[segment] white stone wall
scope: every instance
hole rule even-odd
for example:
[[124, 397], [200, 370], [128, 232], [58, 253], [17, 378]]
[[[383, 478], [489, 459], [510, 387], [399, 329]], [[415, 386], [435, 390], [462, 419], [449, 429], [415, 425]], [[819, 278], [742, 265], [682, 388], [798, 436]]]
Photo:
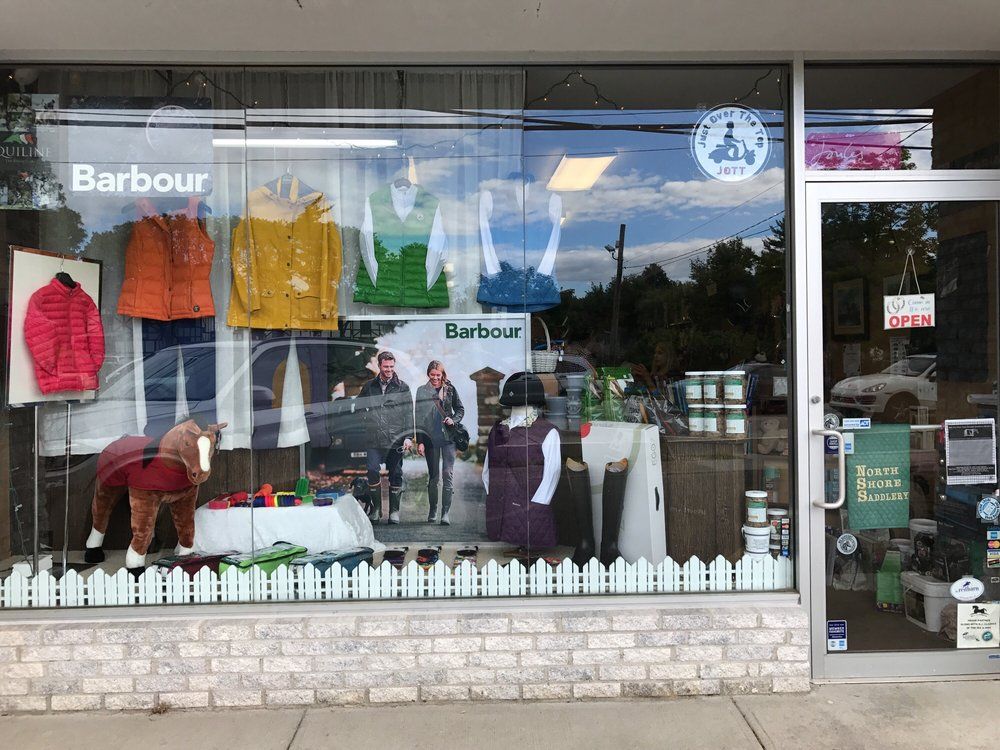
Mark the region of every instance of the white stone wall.
[[28, 622], [0, 621], [0, 712], [253, 706], [330, 705], [486, 700], [561, 700], [807, 691], [809, 687], [808, 615], [798, 605], [704, 608], [602, 605], [600, 609], [567, 608], [554, 601], [550, 609], [518, 608], [464, 613], [372, 608], [328, 614], [313, 609], [294, 616], [268, 616], [265, 608], [255, 615], [212, 614], [208, 609], [154, 617], [141, 613], [99, 619], [100, 612], [76, 621]]

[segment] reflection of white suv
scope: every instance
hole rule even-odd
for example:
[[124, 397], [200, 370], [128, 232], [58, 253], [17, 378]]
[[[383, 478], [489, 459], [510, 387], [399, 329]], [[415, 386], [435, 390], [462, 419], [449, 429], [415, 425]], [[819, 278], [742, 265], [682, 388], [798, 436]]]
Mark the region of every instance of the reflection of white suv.
[[936, 369], [936, 354], [919, 354], [909, 356], [875, 374], [847, 378], [835, 384], [831, 390], [830, 405], [834, 408], [859, 411], [867, 415], [880, 415], [886, 421], [899, 423], [909, 421], [909, 409], [913, 406], [926, 406], [933, 410], [937, 402]]

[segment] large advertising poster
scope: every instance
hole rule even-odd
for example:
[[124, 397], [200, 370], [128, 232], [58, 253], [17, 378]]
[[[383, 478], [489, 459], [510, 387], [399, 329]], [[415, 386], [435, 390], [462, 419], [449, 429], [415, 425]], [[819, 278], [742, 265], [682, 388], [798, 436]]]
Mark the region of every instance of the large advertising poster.
[[[382, 519], [374, 525], [376, 539], [388, 544], [421, 540], [431, 543], [460, 539], [464, 542], [486, 542], [485, 493], [482, 477], [486, 438], [491, 427], [502, 415], [498, 401], [500, 385], [510, 375], [524, 370], [527, 357], [527, 333], [526, 316], [443, 319], [439, 318], [404, 321], [376, 338], [377, 350], [392, 352], [396, 359], [395, 372], [414, 394], [429, 382], [427, 370], [432, 361], [440, 362], [464, 409], [462, 423], [470, 434], [470, 448], [456, 457], [453, 472], [453, 492], [449, 515], [450, 525], [428, 524], [430, 463], [427, 455], [420, 456], [416, 449], [404, 455], [402, 463], [403, 486], [399, 525], [386, 523], [391, 489], [384, 470], [382, 486]], [[438, 518], [442, 510], [444, 482], [437, 491]], [[377, 367], [376, 356], [368, 368], [374, 378]], [[362, 443], [371, 442], [366, 438], [354, 438]], [[438, 474], [444, 468], [439, 462]]]

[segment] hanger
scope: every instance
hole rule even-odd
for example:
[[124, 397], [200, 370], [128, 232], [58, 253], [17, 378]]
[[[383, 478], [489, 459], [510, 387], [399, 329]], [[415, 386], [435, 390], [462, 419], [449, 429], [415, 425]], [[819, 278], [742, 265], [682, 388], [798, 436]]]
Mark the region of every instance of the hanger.
[[[319, 192], [295, 176], [291, 171], [290, 164], [286, 164], [286, 171], [265, 185], [269, 190], [280, 197], [285, 197], [294, 200], [304, 196]], [[295, 199], [291, 198], [292, 188], [295, 183], [297, 183], [297, 189]], [[284, 191], [284, 185], [287, 179], [288, 185], [288, 194], [286, 195]]]
[[518, 171], [512, 171], [506, 175], [504, 179], [510, 181], [517, 181], [529, 184], [536, 182], [536, 177], [531, 173], [526, 173]]
[[406, 177], [401, 177], [394, 180], [393, 185], [397, 188], [402, 189], [406, 189], [411, 187], [412, 185], [411, 181]]
[[[157, 213], [162, 214], [172, 213], [186, 208], [190, 197], [186, 196], [181, 196], [177, 197], [166, 197], [158, 198], [155, 202], [149, 198], [141, 198], [126, 204], [121, 211], [122, 215], [132, 212], [141, 213], [138, 208], [139, 201], [148, 201], [150, 205], [154, 206]], [[206, 204], [204, 200], [201, 200], [199, 206], [199, 219], [206, 214], [212, 214], [211, 208]]]
[[61, 258], [59, 270], [55, 275], [55, 279], [65, 286], [70, 289], [74, 289], [77, 285], [69, 273], [65, 272], [64, 269], [65, 258]]

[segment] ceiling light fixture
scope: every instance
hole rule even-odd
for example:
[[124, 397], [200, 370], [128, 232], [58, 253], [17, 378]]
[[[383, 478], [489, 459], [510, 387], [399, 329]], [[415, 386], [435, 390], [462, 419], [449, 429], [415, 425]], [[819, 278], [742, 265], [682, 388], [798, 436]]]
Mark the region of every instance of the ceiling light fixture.
[[615, 159], [615, 155], [589, 157], [575, 157], [564, 155], [547, 185], [547, 190], [559, 192], [580, 191], [590, 189]]
[[213, 146], [217, 148], [277, 148], [296, 149], [311, 148], [320, 149], [324, 148], [335, 149], [362, 149], [391, 148], [398, 146], [398, 141], [394, 139], [370, 139], [360, 138], [356, 139], [306, 138], [283, 139], [277, 138], [213, 138]]

